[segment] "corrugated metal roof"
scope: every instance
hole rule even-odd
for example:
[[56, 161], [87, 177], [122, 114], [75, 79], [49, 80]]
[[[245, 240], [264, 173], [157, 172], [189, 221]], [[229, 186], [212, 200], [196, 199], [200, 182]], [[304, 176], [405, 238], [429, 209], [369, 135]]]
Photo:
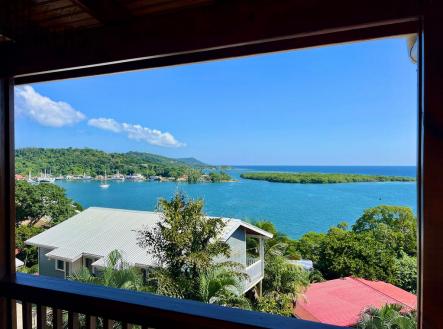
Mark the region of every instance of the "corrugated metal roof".
[[359, 278], [347, 277], [346, 278], [331, 280], [324, 282], [311, 284], [304, 294], [304, 298], [297, 300], [294, 315], [299, 318], [306, 320], [314, 321], [341, 326], [352, 326], [356, 324], [362, 311], [371, 306], [378, 308], [386, 304], [398, 304], [402, 306], [404, 311], [409, 311], [416, 309], [417, 299], [415, 295], [408, 292], [391, 284], [380, 281], [371, 281]]
[[[137, 245], [137, 230], [153, 228], [161, 219], [161, 213], [156, 212], [140, 211], [107, 208], [91, 207], [59, 224], [26, 241], [27, 244], [54, 249], [47, 254], [48, 257], [68, 261], [74, 261], [83, 255], [94, 256], [98, 258], [106, 257], [113, 250], [120, 250], [128, 262], [133, 265], [144, 266], [156, 266], [156, 261], [145, 250]], [[225, 241], [233, 234], [238, 227], [243, 226], [247, 229], [265, 237], [273, 237], [270, 233], [237, 219], [224, 218], [226, 225], [220, 238]]]

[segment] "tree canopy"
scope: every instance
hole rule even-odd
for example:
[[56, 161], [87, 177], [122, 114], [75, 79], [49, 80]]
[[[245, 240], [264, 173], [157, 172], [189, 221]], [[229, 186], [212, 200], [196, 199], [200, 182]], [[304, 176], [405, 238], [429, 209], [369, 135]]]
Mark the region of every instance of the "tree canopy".
[[244, 173], [240, 175], [243, 179], [262, 180], [272, 182], [288, 183], [307, 184], [320, 184], [343, 183], [368, 182], [380, 182], [395, 181], [404, 182], [415, 181], [415, 178], [411, 177], [393, 176], [372, 175], [352, 174], [319, 173], [296, 173], [274, 172], [253, 172], [251, 173]]
[[409, 312], [402, 312], [402, 305], [392, 304], [387, 304], [382, 307], [378, 309], [379, 308], [370, 307], [362, 313], [357, 326], [358, 329], [415, 329], [417, 328], [417, 319], [415, 311]]
[[416, 218], [410, 208], [404, 207], [383, 205], [365, 210], [361, 217], [357, 220], [350, 231], [342, 224], [332, 228], [326, 233], [309, 232], [297, 240], [297, 249], [303, 258], [312, 260], [315, 266], [323, 275], [327, 279], [333, 279], [348, 276], [356, 276], [374, 280], [382, 280], [398, 286], [411, 292], [416, 292], [417, 265], [416, 260], [417, 249], [416, 226]]
[[45, 170], [51, 171], [53, 175], [66, 175], [71, 174], [80, 175], [87, 174], [92, 176], [103, 175], [105, 171], [109, 174], [114, 173], [118, 171], [123, 174], [133, 174], [138, 173], [146, 176], [155, 175], [159, 175], [167, 177], [178, 177], [187, 173], [193, 166], [182, 161], [153, 154], [141, 152], [113, 153], [107, 153], [103, 151], [85, 148], [86, 149], [66, 148], [25, 148], [16, 150], [16, 172], [27, 176], [29, 172], [35, 175]]
[[83, 208], [80, 205], [67, 197], [64, 189], [53, 184], [41, 184], [33, 185], [24, 181], [16, 181], [16, 193], [15, 197], [16, 209], [16, 220], [18, 223], [28, 219], [31, 225], [46, 215], [51, 221], [51, 225], [58, 223], [74, 215]]
[[236, 264], [226, 263], [215, 263], [214, 259], [230, 256], [230, 247], [226, 242], [218, 239], [226, 224], [221, 218], [207, 218], [203, 212], [203, 200], [189, 200], [181, 193], [177, 193], [170, 201], [163, 199], [159, 200], [158, 210], [162, 212], [162, 221], [158, 222], [153, 229], [142, 230], [138, 232], [138, 244], [158, 260], [160, 267], [156, 268], [153, 274], [154, 279], [157, 283], [157, 289], [160, 293], [188, 299], [200, 299], [201, 281], [211, 271], [215, 268], [229, 267], [234, 276], [239, 272], [235, 270]]

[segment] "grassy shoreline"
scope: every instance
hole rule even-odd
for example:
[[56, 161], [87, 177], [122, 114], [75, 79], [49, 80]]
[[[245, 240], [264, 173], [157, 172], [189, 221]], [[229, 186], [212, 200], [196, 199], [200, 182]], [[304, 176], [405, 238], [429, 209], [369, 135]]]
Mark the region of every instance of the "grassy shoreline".
[[240, 175], [241, 178], [253, 180], [261, 180], [271, 182], [303, 184], [322, 184], [345, 183], [372, 182], [411, 182], [416, 180], [412, 177], [394, 176], [374, 175], [352, 174], [339, 174], [331, 173], [333, 174], [321, 173], [295, 173], [273, 172], [254, 172], [250, 173], [244, 173]]

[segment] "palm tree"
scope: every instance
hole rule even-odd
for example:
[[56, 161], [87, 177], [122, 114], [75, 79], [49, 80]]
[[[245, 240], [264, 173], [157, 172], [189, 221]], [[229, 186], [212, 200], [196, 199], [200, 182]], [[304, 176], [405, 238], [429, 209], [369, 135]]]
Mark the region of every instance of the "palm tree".
[[110, 287], [133, 290], [142, 291], [147, 289], [143, 284], [143, 280], [140, 272], [135, 268], [130, 266], [129, 262], [126, 262], [121, 252], [117, 250], [114, 250], [106, 257], [104, 269], [97, 276], [92, 275], [87, 268], [83, 268], [78, 272], [71, 274], [70, 279], [85, 283], [102, 285]]
[[359, 321], [356, 328], [363, 329], [413, 329], [417, 328], [417, 322], [416, 315], [415, 311], [410, 312], [406, 313], [401, 311], [403, 306], [396, 304], [387, 304], [379, 309], [372, 307], [368, 308], [362, 313]]
[[199, 276], [199, 285], [198, 300], [207, 303], [211, 303], [226, 306], [237, 307], [245, 309], [250, 309], [251, 307], [248, 299], [243, 294], [243, 284], [245, 277], [242, 273], [234, 269], [234, 270], [225, 264], [213, 266]]

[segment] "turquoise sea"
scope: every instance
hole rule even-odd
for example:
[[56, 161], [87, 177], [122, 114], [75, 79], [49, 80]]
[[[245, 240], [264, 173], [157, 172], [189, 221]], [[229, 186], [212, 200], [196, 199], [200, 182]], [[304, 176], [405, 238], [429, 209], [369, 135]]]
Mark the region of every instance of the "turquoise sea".
[[301, 167], [291, 166], [237, 166], [227, 172], [239, 181], [230, 183], [204, 183], [200, 184], [147, 182], [110, 182], [109, 189], [100, 189], [98, 181], [81, 182], [65, 181], [57, 181], [57, 185], [66, 189], [68, 196], [79, 202], [85, 207], [95, 206], [142, 210], [154, 210], [159, 197], [169, 198], [177, 191], [182, 191], [192, 198], [204, 198], [207, 215], [231, 217], [247, 220], [271, 220], [279, 230], [295, 238], [309, 231], [325, 232], [328, 228], [342, 221], [353, 224], [366, 208], [382, 205], [396, 205], [409, 206], [416, 212], [417, 196], [415, 182], [352, 183], [348, 184], [297, 184], [271, 183], [263, 181], [245, 180], [239, 177], [241, 173], [251, 171], [315, 172], [373, 174], [407, 176], [416, 177], [416, 170], [414, 166], [393, 167], [335, 166], [305, 166]]

